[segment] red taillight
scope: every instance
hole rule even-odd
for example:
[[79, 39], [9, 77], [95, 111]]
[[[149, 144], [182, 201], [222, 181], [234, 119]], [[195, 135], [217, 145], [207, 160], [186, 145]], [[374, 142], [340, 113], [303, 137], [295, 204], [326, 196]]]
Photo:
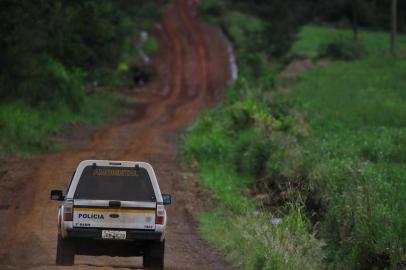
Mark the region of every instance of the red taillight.
[[161, 225], [163, 225], [165, 221], [165, 209], [163, 205], [157, 205], [156, 216], [155, 223]]
[[73, 201], [65, 201], [63, 204], [63, 220], [66, 221], [73, 221]]

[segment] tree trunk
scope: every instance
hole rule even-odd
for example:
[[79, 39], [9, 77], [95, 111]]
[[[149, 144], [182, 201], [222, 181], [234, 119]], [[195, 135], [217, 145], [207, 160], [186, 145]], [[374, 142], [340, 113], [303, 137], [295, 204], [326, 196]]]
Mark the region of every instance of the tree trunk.
[[391, 15], [391, 26], [390, 45], [390, 52], [393, 57], [397, 56], [396, 55], [396, 43], [397, 25], [397, 0], [392, 0]]
[[358, 5], [357, 0], [353, 0], [352, 3], [352, 22], [353, 38], [356, 45], [358, 44]]
[[353, 33], [354, 51], [354, 55], [357, 57], [359, 57], [361, 53], [360, 50], [360, 46], [358, 38], [358, 0], [353, 0], [352, 2], [351, 0], [352, 12], [352, 29]]

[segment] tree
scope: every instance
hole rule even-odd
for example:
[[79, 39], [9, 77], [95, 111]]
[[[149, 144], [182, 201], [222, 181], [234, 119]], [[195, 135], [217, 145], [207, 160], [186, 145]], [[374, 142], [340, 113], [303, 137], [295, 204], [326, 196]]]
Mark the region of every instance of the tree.
[[396, 43], [397, 25], [397, 0], [392, 0], [391, 13], [391, 26], [390, 45], [390, 52], [393, 57], [397, 56], [396, 55]]
[[291, 45], [295, 39], [300, 26], [304, 24], [308, 19], [312, 8], [314, 4], [314, 0], [299, 1], [295, 0], [287, 0], [283, 1], [273, 0], [226, 0], [227, 8], [239, 11], [246, 14], [250, 14], [261, 19], [265, 22], [266, 26], [262, 35], [261, 43], [268, 54], [274, 57], [279, 57], [288, 52]]
[[352, 25], [353, 35], [354, 43], [357, 44], [358, 44], [358, 4], [358, 0], [353, 0], [352, 3]]
[[359, 0], [352, 0], [351, 4], [352, 12], [352, 25], [353, 35], [354, 49], [354, 53], [356, 56], [360, 56], [361, 52], [360, 51], [360, 44], [358, 38], [358, 26], [359, 6]]

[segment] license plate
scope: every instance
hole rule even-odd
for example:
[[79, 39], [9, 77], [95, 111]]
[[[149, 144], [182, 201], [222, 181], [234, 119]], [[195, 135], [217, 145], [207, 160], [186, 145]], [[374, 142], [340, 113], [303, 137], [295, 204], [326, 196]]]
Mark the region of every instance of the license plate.
[[126, 239], [126, 231], [120, 231], [106, 230], [102, 230], [102, 239], [106, 239], [121, 240]]

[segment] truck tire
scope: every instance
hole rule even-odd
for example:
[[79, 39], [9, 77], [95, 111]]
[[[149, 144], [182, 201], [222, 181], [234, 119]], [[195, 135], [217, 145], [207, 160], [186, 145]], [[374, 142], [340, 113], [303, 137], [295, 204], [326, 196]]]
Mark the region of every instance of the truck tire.
[[152, 270], [163, 270], [164, 268], [164, 257], [165, 245], [165, 241], [164, 241], [162, 242], [161, 242], [150, 244], [146, 251], [146, 252], [143, 257], [143, 261], [144, 267], [149, 269]]
[[61, 235], [58, 235], [57, 248], [56, 260], [56, 264], [59, 265], [70, 266], [74, 264], [75, 250], [74, 244], [72, 240], [66, 239], [62, 239]]

